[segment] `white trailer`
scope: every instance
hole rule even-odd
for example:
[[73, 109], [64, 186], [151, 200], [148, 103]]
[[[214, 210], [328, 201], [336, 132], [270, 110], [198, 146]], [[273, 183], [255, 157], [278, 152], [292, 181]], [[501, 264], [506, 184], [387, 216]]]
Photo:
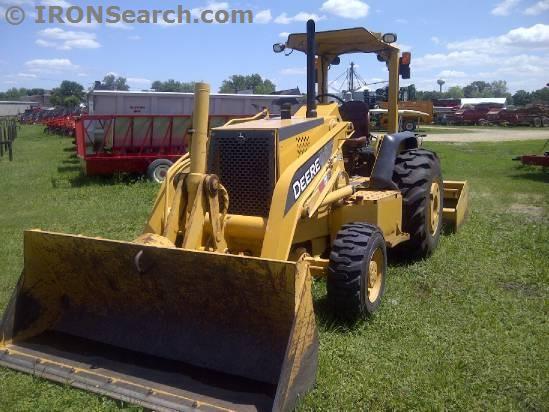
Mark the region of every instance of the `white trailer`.
[[[95, 90], [90, 93], [88, 99], [89, 113], [95, 115], [191, 115], [194, 103], [194, 93], [160, 92], [120, 91], [113, 91]], [[210, 99], [210, 114], [214, 116], [238, 116], [255, 114], [266, 107], [273, 113], [278, 113], [281, 109], [273, 103], [282, 98], [297, 98], [300, 102], [303, 96], [288, 95], [228, 94], [211, 94]], [[293, 111], [297, 110], [298, 105], [293, 105]]]
[[23, 113], [26, 110], [39, 105], [37, 102], [15, 101], [0, 101], [0, 117], [7, 116], [16, 116]]

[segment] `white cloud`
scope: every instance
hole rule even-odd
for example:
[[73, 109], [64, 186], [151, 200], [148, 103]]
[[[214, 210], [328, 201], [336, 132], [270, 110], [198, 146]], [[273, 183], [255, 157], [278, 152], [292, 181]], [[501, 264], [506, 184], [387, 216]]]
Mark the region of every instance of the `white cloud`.
[[295, 75], [302, 75], [306, 74], [306, 67], [296, 67], [294, 68], [286, 68], [281, 70], [280, 73], [287, 76], [290, 75], [290, 76]]
[[19, 73], [18, 72], [17, 77], [24, 78], [36, 78], [37, 76], [36, 74], [28, 73]]
[[541, 23], [526, 28], [522, 27], [510, 30], [508, 33], [498, 36], [482, 38], [476, 38], [458, 42], [448, 43], [447, 47], [451, 50], [474, 50], [479, 52], [492, 54], [507, 53], [512, 49], [529, 50], [545, 50], [549, 49], [549, 26]]
[[63, 8], [67, 8], [72, 6], [72, 4], [64, 0], [42, 0], [41, 3], [42, 5], [47, 6], [59, 6]]
[[296, 22], [305, 22], [311, 19], [318, 21], [324, 20], [327, 18], [324, 16], [320, 16], [316, 14], [304, 12], [300, 12], [293, 16], [288, 16], [287, 13], [283, 13], [278, 16], [274, 19], [274, 22], [280, 24], [288, 24]]
[[253, 18], [254, 23], [258, 23], [263, 24], [269, 23], [272, 19], [272, 14], [270, 8], [265, 10], [260, 11], [254, 15], [254, 20]]
[[66, 30], [57, 27], [44, 29], [38, 32], [39, 38], [35, 41], [38, 46], [56, 48], [62, 50], [70, 50], [76, 48], [92, 49], [101, 47], [101, 45], [97, 42], [95, 33], [81, 32]]
[[131, 25], [120, 21], [116, 23], [108, 23], [104, 25], [108, 28], [123, 30], [134, 30], [134, 27]]
[[282, 39], [287, 39], [287, 37], [291, 34], [288, 32], [281, 32], [280, 34], [279, 32], [279, 37], [284, 38]]
[[527, 8], [524, 12], [525, 15], [538, 15], [544, 12], [549, 10], [549, 0], [542, 0], [538, 1], [533, 5]]
[[134, 41], [136, 41], [141, 40], [141, 36], [137, 35], [132, 35], [127, 37], [129, 38], [127, 39]]
[[78, 73], [77, 76], [80, 77], [86, 77], [89, 75], [86, 73], [80, 72], [82, 73]]
[[492, 9], [491, 13], [494, 15], [499, 16], [506, 16], [510, 14], [512, 10], [516, 7], [521, 0], [504, 0], [502, 1], [496, 5], [496, 7]]
[[29, 69], [27, 70], [37, 73], [41, 73], [65, 71], [70, 71], [78, 69], [79, 66], [74, 64], [68, 59], [35, 59], [27, 61], [24, 65]]
[[191, 9], [191, 14], [195, 17], [200, 17], [201, 13], [205, 10], [210, 10], [214, 12], [221, 10], [228, 10], [229, 8], [229, 3], [227, 2], [220, 2], [212, 1], [208, 3], [205, 6]]
[[445, 79], [454, 78], [462, 78], [467, 76], [465, 72], [452, 70], [444, 70], [439, 73], [437, 77]]
[[401, 24], [407, 24], [408, 22], [408, 20], [407, 19], [399, 18], [395, 20], [396, 23]]
[[340, 17], [352, 19], [358, 19], [363, 18], [367, 16], [369, 12], [369, 5], [364, 2], [360, 0], [327, 0], [321, 5], [321, 10]]
[[144, 86], [150, 86], [152, 83], [152, 81], [148, 79], [144, 78], [132, 77], [128, 77], [126, 80], [130, 86], [133, 86], [141, 88]]
[[495, 61], [492, 57], [485, 54], [470, 50], [466, 50], [464, 51], [453, 51], [449, 53], [441, 53], [427, 54], [421, 57], [416, 58], [412, 60], [412, 65], [415, 70], [424, 70], [450, 67], [458, 67], [466, 65], [473, 66], [481, 66], [493, 63]]
[[434, 36], [433, 37], [432, 35], [431, 40], [434, 44], [439, 45], [441, 42], [439, 38], [440, 37]]

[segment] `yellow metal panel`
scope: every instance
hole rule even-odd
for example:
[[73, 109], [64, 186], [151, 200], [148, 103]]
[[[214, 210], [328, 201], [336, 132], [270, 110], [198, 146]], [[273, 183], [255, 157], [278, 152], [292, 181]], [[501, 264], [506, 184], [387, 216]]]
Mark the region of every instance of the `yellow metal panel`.
[[354, 222], [362, 222], [372, 224], [378, 226], [382, 232], [389, 246], [394, 246], [410, 237], [402, 232], [402, 198], [399, 191], [370, 191], [366, 190], [358, 192], [354, 195], [340, 207], [334, 209], [330, 217], [331, 238], [334, 238], [343, 224]]
[[[156, 394], [160, 392], [177, 399], [184, 391], [190, 400], [229, 409], [231, 401], [235, 403], [259, 384], [267, 384], [278, 395], [269, 400], [269, 411], [275, 405], [288, 410], [298, 394], [312, 385], [316, 368], [317, 335], [312, 303], [310, 273], [306, 262], [288, 262], [92, 238], [29, 230], [25, 234], [24, 271], [0, 325], [0, 347], [7, 348], [0, 363], [34, 373], [36, 369], [23, 367], [16, 355], [19, 346], [36, 345], [35, 357], [51, 371], [60, 369], [66, 381], [77, 386], [89, 377], [85, 373], [101, 370], [103, 380], [110, 379], [109, 385], [90, 385], [89, 390], [110, 388], [103, 393], [126, 400], [129, 386], [137, 386], [136, 401], [142, 393]], [[247, 378], [255, 382], [243, 381], [235, 393], [228, 387], [207, 391], [207, 385], [193, 380], [192, 369], [176, 366], [182, 361], [208, 373], [232, 374], [232, 381]], [[112, 369], [120, 350], [139, 352], [141, 359], [155, 355], [155, 370], [147, 373], [147, 368], [131, 367]], [[164, 363], [171, 365], [169, 381], [157, 381]], [[80, 354], [81, 343], [80, 337], [96, 343]], [[52, 355], [62, 358], [57, 364]], [[78, 353], [79, 361], [75, 361], [74, 352]]]
[[289, 255], [291, 246], [298, 220], [301, 216], [303, 205], [316, 188], [328, 169], [329, 163], [324, 165], [313, 178], [310, 183], [287, 211], [288, 197], [291, 196], [293, 179], [300, 168], [306, 161], [311, 160], [314, 154], [333, 142], [331, 150], [332, 156], [339, 151], [346, 137], [347, 123], [339, 123], [311, 146], [308, 153], [290, 164], [281, 174], [275, 188], [267, 226], [266, 234], [263, 244], [261, 256], [277, 259], [287, 259]]
[[[364, 53], [377, 52], [385, 50], [388, 51], [398, 50], [397, 48], [389, 44], [383, 42], [379, 33], [370, 32], [364, 28], [356, 28], [316, 32], [317, 55], [328, 56], [338, 56], [342, 54], [362, 52]], [[286, 47], [299, 51], [306, 52], [306, 33], [295, 33], [289, 35]]]
[[444, 223], [450, 226], [453, 231], [457, 231], [465, 219], [468, 212], [469, 204], [469, 185], [467, 181], [444, 181], [444, 204], [443, 215]]
[[387, 133], [392, 134], [398, 132], [398, 107], [399, 85], [399, 50], [393, 50], [390, 54], [388, 64], [389, 62], [389, 78], [388, 113], [388, 120]]

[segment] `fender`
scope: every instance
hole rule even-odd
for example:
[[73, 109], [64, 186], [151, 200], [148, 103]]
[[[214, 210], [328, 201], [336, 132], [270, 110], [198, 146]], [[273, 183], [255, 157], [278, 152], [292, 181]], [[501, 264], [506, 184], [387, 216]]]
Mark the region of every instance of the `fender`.
[[419, 145], [415, 134], [411, 132], [403, 132], [385, 136], [381, 142], [371, 175], [369, 188], [379, 190], [398, 190], [397, 186], [392, 179], [396, 158], [401, 150], [407, 150], [417, 148]]

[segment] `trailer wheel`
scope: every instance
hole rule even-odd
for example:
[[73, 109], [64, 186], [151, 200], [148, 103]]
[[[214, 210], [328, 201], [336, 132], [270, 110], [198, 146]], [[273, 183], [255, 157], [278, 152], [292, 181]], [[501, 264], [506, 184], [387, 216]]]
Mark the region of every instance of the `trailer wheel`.
[[342, 226], [337, 235], [332, 246], [327, 273], [327, 298], [336, 315], [347, 318], [354, 318], [361, 314], [367, 316], [373, 314], [379, 306], [384, 293], [387, 262], [387, 257], [385, 240], [383, 235], [377, 226], [364, 223], [351, 223]]
[[544, 116], [542, 119], [542, 126], [545, 127], [549, 127], [549, 117]]
[[156, 159], [148, 166], [147, 171], [147, 177], [151, 180], [157, 183], [162, 183], [166, 176], [168, 170], [172, 165], [174, 163], [167, 159]]
[[533, 123], [534, 127], [539, 128], [543, 126], [543, 123], [541, 118], [537, 117], [535, 119], [534, 117]]
[[436, 154], [424, 149], [413, 149], [401, 153], [396, 159], [393, 180], [398, 185], [403, 197], [403, 230], [410, 234], [410, 240], [399, 245], [398, 249], [406, 256], [421, 258], [428, 256], [433, 252], [438, 243], [442, 226], [443, 200], [443, 182], [439, 160]]
[[416, 130], [416, 122], [411, 120], [407, 120], [409, 121], [405, 121], [404, 126], [404, 130], [407, 131], [411, 131], [409, 132]]

